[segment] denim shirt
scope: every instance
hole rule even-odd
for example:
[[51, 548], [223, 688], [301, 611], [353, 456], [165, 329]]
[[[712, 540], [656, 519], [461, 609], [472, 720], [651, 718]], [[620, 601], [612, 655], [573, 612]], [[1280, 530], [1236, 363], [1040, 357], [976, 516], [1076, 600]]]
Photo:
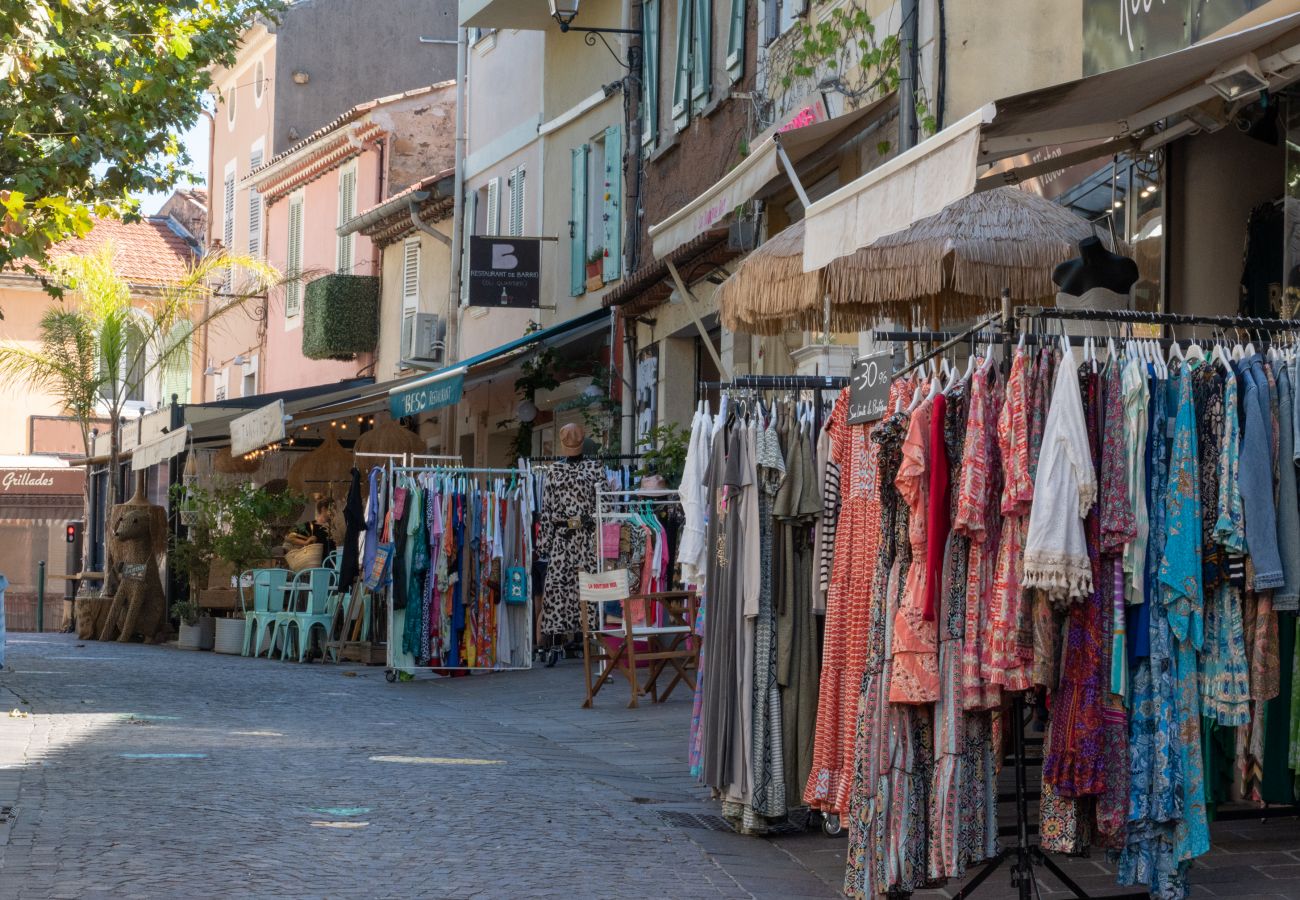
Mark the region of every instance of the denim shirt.
[[1294, 459], [1294, 387], [1286, 364], [1276, 364], [1274, 368], [1279, 398], [1279, 426], [1278, 539], [1284, 573], [1284, 585], [1274, 597], [1274, 609], [1292, 611], [1300, 607], [1300, 503], [1297, 499], [1297, 480]]
[[1284, 577], [1277, 539], [1277, 518], [1273, 498], [1271, 433], [1272, 429], [1267, 384], [1258, 355], [1240, 360], [1236, 365], [1244, 391], [1244, 422], [1239, 483], [1244, 505], [1247, 549], [1253, 563], [1255, 575], [1253, 587], [1256, 591], [1283, 587]]

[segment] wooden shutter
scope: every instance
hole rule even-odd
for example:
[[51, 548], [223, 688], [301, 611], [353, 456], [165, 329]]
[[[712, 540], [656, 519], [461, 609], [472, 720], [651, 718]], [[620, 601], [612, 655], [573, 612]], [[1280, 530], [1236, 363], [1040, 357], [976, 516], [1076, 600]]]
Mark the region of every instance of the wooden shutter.
[[285, 313], [287, 317], [295, 316], [299, 313], [303, 288], [299, 278], [301, 274], [302, 260], [303, 225], [303, 199], [301, 195], [290, 198], [288, 209], [288, 240], [286, 266], [286, 276], [292, 279], [286, 286], [285, 301]]
[[[352, 219], [355, 212], [356, 184], [356, 168], [347, 168], [340, 173], [338, 184], [338, 225], [342, 226]], [[354, 262], [354, 235], [338, 236], [337, 259], [337, 271], [341, 274], [351, 274]]]
[[[262, 250], [261, 240], [262, 218], [262, 202], [259, 192], [254, 188], [250, 188], [248, 204], [248, 252], [251, 257], [259, 258]], [[263, 151], [259, 149], [252, 152], [250, 158], [250, 169], [255, 169], [261, 166], [263, 162]]]
[[190, 403], [191, 372], [191, 337], [192, 327], [189, 322], [177, 322], [167, 335], [164, 345], [165, 360], [161, 368], [161, 380], [162, 400], [164, 404], [170, 404], [173, 393], [178, 397], [178, 403]]
[[469, 295], [469, 265], [471, 237], [477, 233], [477, 219], [478, 193], [475, 189], [467, 192], [463, 214], [462, 233], [464, 237], [461, 249], [461, 260], [460, 305], [464, 306], [468, 305]]
[[763, 13], [763, 25], [761, 42], [763, 46], [769, 46], [780, 34], [780, 13], [781, 5], [780, 0], [761, 0]]
[[500, 235], [500, 177], [490, 179], [487, 185], [486, 198], [486, 217], [485, 234], [491, 236]]
[[232, 172], [226, 176], [224, 184], [224, 199], [223, 244], [227, 253], [233, 252], [234, 248], [235, 216], [235, 174]]
[[698, 113], [707, 107], [711, 97], [712, 54], [712, 0], [693, 0], [694, 13], [692, 23], [690, 88], [692, 112]]
[[412, 237], [405, 241], [403, 247], [402, 292], [402, 304], [404, 316], [418, 310], [419, 304], [420, 258], [421, 242], [419, 237]]
[[739, 81], [743, 75], [744, 69], [746, 13], [746, 0], [731, 0], [731, 7], [726, 64], [729, 78], [734, 82]]
[[653, 147], [657, 139], [659, 92], [660, 0], [642, 0], [643, 24], [643, 54], [641, 127], [642, 135], [641, 140], [643, 146]]
[[587, 232], [587, 174], [589, 147], [585, 144], [572, 150], [570, 239], [571, 296], [581, 296], [585, 291], [586, 236]]
[[510, 193], [508, 233], [512, 236], [522, 235], [525, 212], [525, 187], [526, 175], [525, 168], [521, 166], [512, 171], [509, 180]]
[[678, 0], [677, 19], [676, 50], [674, 60], [674, 84], [672, 113], [675, 128], [680, 131], [689, 120], [690, 113], [691, 51], [691, 22], [693, 3], [689, 0]]
[[623, 148], [621, 126], [615, 125], [606, 128], [604, 142], [604, 159], [602, 216], [603, 224], [603, 244], [606, 254], [603, 260], [603, 278], [607, 283], [620, 278], [622, 241], [622, 172]]

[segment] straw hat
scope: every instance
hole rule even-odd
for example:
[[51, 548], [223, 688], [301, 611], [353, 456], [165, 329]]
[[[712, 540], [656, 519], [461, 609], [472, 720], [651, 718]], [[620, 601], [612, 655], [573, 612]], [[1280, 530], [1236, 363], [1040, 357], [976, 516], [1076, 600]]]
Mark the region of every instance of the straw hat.
[[572, 458], [579, 456], [583, 453], [584, 447], [585, 432], [582, 426], [575, 423], [563, 425], [559, 434], [559, 453], [563, 456]]

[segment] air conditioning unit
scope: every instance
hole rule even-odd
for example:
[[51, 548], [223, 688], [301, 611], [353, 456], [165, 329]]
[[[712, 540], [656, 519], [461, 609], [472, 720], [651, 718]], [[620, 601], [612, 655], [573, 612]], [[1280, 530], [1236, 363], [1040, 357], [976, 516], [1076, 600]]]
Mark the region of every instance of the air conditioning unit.
[[445, 323], [442, 317], [426, 313], [408, 313], [404, 316], [402, 331], [402, 359], [406, 362], [433, 365], [441, 364], [445, 357]]

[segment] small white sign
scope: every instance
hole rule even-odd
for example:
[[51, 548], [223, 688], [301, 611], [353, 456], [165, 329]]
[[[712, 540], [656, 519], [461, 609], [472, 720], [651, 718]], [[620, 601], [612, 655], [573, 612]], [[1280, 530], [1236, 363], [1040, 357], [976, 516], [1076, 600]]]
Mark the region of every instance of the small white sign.
[[187, 426], [138, 446], [132, 456], [132, 471], [138, 471], [166, 461], [181, 453], [186, 449], [191, 426]]
[[281, 399], [232, 420], [230, 427], [231, 439], [231, 456], [239, 456], [285, 439], [286, 435], [285, 424], [284, 405]]

